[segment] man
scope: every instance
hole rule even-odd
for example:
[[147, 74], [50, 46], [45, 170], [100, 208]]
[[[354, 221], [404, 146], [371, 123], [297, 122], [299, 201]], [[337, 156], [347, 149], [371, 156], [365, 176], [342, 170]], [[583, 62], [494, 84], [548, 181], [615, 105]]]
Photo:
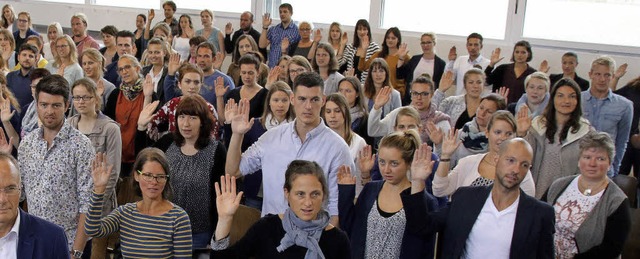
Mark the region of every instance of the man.
[[87, 34], [87, 18], [85, 14], [81, 13], [77, 13], [72, 16], [71, 21], [72, 38], [76, 46], [77, 52], [79, 57], [81, 55], [84, 49], [89, 48], [100, 49], [100, 47], [96, 40]]
[[[122, 30], [124, 31], [120, 31], [116, 34], [117, 56], [120, 57], [125, 54], [129, 54], [135, 56], [137, 49], [135, 43], [135, 34], [126, 30]], [[118, 59], [114, 58], [114, 60], [111, 64], [107, 65], [105, 73], [103, 77], [117, 87], [120, 87], [121, 79], [118, 74], [117, 67]]]
[[[554, 258], [554, 246], [553, 242], [555, 214], [551, 206], [525, 194], [519, 187], [531, 165], [533, 154], [532, 148], [524, 139], [516, 138], [501, 142], [498, 156], [492, 159], [496, 164], [495, 180], [492, 186], [482, 187], [460, 187], [452, 197], [452, 202], [448, 207], [436, 212], [427, 212], [425, 196], [421, 194], [425, 187], [425, 180], [431, 173], [431, 153], [425, 145], [417, 151], [412, 164], [412, 188], [401, 194], [407, 220], [407, 229], [413, 234], [431, 236], [438, 232], [442, 233], [442, 258]], [[449, 158], [440, 159], [441, 166], [448, 166]]]
[[615, 69], [615, 61], [611, 58], [607, 56], [601, 56], [592, 62], [591, 69], [589, 73], [590, 81], [590, 87], [587, 91], [583, 91], [581, 95], [582, 101], [582, 107], [584, 116], [596, 130], [608, 133], [615, 142], [616, 150], [612, 165], [607, 173], [611, 178], [618, 174], [622, 159], [624, 155], [630, 134], [633, 112], [633, 104], [626, 98], [612, 92], [610, 85]]
[[21, 177], [18, 168], [18, 162], [8, 153], [11, 149], [10, 144], [2, 136], [0, 143], [4, 152], [0, 152], [0, 208], [0, 241], [0, 258], [69, 258], [69, 253], [67, 247], [67, 239], [64, 231], [61, 227], [37, 217], [22, 211], [19, 207], [21, 188]]
[[563, 73], [559, 74], [551, 74], [550, 76], [551, 86], [554, 86], [556, 82], [563, 78], [570, 78], [577, 82], [583, 92], [589, 89], [589, 82], [586, 80], [578, 76], [576, 72], [576, 68], [578, 64], [578, 56], [573, 52], [567, 52], [562, 55], [561, 60]]
[[[225, 27], [225, 49], [226, 53], [231, 54], [233, 53], [235, 47], [239, 37], [242, 35], [248, 34], [257, 42], [259, 42], [261, 33], [256, 30], [252, 27], [254, 20], [254, 16], [250, 11], [246, 11], [241, 14], [240, 19], [240, 29], [234, 32], [233, 32], [233, 27], [231, 22], [227, 23]], [[260, 47], [260, 51], [264, 57], [267, 57], [266, 49]]]
[[[451, 48], [448, 56], [449, 62], [448, 60], [446, 71], [451, 71], [454, 75], [456, 83], [455, 92], [447, 92], [447, 96], [456, 95], [460, 95], [465, 93], [463, 75], [470, 69], [475, 67], [483, 70], [490, 64], [490, 60], [482, 56], [480, 52], [483, 47], [483, 37], [478, 33], [471, 33], [467, 38], [466, 47], [469, 55], [457, 57], [456, 49], [455, 45]], [[491, 92], [490, 87], [486, 87], [486, 91]]]
[[262, 32], [258, 43], [260, 48], [267, 48], [269, 45], [268, 66], [271, 68], [275, 67], [279, 59], [282, 54], [280, 45], [284, 38], [288, 38], [290, 46], [297, 44], [301, 38], [296, 24], [292, 22], [291, 17], [293, 13], [292, 7], [289, 3], [284, 3], [279, 6], [279, 12], [281, 23], [271, 28], [268, 27], [273, 23], [269, 13], [264, 14], [262, 25]]
[[174, 15], [177, 9], [175, 2], [171, 1], [167, 1], [162, 4], [165, 18], [163, 21], [169, 25], [173, 36], [178, 36], [179, 34], [180, 29], [178, 20], [174, 17]]
[[[34, 46], [37, 48], [36, 63], [37, 64], [35, 68], [43, 68], [48, 64], [48, 60], [45, 59], [42, 54], [42, 50], [44, 43], [40, 37], [38, 36], [32, 35], [27, 38], [27, 39], [26, 43]], [[18, 63], [13, 69], [14, 70], [19, 70], [22, 66]]]
[[24, 43], [29, 36], [33, 35], [40, 36], [40, 34], [32, 29], [32, 22], [31, 18], [30, 13], [22, 11], [18, 15], [17, 31], [15, 27], [14, 29], [13, 35], [15, 42], [15, 46], [16, 56], [19, 51], [20, 46]]
[[[213, 105], [217, 105], [217, 99], [215, 89], [215, 83], [218, 78], [222, 78], [224, 82], [224, 86], [228, 87], [227, 91], [235, 88], [234, 82], [229, 76], [214, 68], [214, 64], [216, 61], [216, 56], [217, 50], [213, 44], [209, 42], [204, 42], [199, 44], [196, 50], [196, 62], [199, 68], [202, 69], [204, 76], [204, 81], [200, 93], [206, 101]], [[175, 74], [180, 66], [179, 60], [176, 60], [174, 53], [171, 58], [169, 63], [168, 74], [165, 80], [164, 88], [165, 102], [180, 95], [176, 92], [177, 86]], [[215, 107], [219, 110], [220, 110], [220, 107]]]
[[35, 46], [28, 44], [24, 44], [19, 48], [18, 57], [18, 61], [20, 65], [20, 69], [11, 72], [7, 74], [7, 86], [17, 99], [22, 111], [26, 111], [29, 105], [33, 100], [33, 98], [30, 86], [31, 84], [30, 75], [34, 68], [38, 51]]
[[297, 76], [293, 88], [294, 92], [290, 99], [297, 117], [293, 122], [284, 124], [268, 131], [241, 155], [241, 143], [245, 133], [250, 129], [254, 119], [249, 120], [249, 102], [246, 98], [240, 101], [238, 114], [232, 118], [226, 118], [232, 122], [232, 134], [229, 146], [226, 164], [226, 172], [237, 177], [241, 175], [247, 175], [262, 169], [263, 177], [263, 198], [262, 215], [284, 213], [287, 207], [282, 188], [284, 181], [284, 172], [291, 161], [298, 159], [315, 161], [322, 167], [327, 179], [329, 190], [328, 212], [332, 217], [332, 224], [338, 224], [338, 197], [337, 174], [339, 166], [348, 165], [353, 171], [355, 167], [347, 145], [342, 138], [325, 125], [319, 114], [326, 100], [323, 91], [323, 80], [316, 72], [306, 72]]
[[62, 76], [53, 74], [42, 79], [36, 86], [36, 106], [38, 117], [42, 123], [41, 127], [27, 135], [20, 144], [18, 151], [20, 170], [23, 176], [24, 192], [28, 202], [28, 212], [63, 227], [69, 240], [68, 245], [69, 250], [75, 258], [81, 257], [86, 248], [90, 249], [84, 229], [85, 216], [89, 207], [89, 197], [92, 189], [91, 170], [90, 164], [95, 156], [94, 148], [89, 139], [65, 120], [65, 112], [69, 107], [69, 84]]

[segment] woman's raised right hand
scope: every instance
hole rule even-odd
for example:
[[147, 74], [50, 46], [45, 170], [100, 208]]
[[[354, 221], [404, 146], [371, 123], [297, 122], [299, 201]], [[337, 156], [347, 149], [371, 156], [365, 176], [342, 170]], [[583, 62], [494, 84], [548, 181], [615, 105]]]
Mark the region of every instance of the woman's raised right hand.
[[216, 206], [218, 217], [222, 218], [223, 217], [233, 217], [239, 207], [243, 192], [236, 193], [236, 180], [235, 176], [227, 175], [229, 174], [220, 177], [220, 181], [215, 183], [216, 199]]
[[449, 133], [445, 136], [443, 141], [442, 142], [441, 158], [444, 159], [450, 159], [450, 158], [460, 144], [461, 142], [459, 139], [459, 131], [453, 127], [452, 126]]

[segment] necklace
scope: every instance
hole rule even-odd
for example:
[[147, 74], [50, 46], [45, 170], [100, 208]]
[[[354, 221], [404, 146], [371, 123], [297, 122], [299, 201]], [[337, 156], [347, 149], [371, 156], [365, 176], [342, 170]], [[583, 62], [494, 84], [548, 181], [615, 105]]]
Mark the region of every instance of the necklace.
[[484, 162], [493, 167], [497, 166], [496, 165], [495, 163], [491, 163], [486, 159], [488, 158], [490, 154], [488, 154], [484, 156], [482, 160], [482, 162]]
[[594, 190], [598, 190], [609, 181], [602, 181], [602, 183], [601, 183], [594, 188], [586, 188], [579, 183], [581, 182], [580, 180], [582, 180], [582, 178], [578, 181], [579, 188], [580, 187], [585, 190], [581, 193], [586, 196], [590, 196], [592, 195]]

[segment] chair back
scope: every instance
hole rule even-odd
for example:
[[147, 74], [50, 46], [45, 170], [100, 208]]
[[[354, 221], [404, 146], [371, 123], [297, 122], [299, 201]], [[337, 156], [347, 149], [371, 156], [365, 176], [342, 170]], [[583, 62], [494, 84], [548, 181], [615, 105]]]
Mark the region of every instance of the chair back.
[[629, 199], [630, 204], [632, 209], [637, 207], [637, 196], [638, 180], [634, 177], [620, 174], [612, 178], [612, 180], [618, 187], [622, 189]]
[[261, 213], [259, 210], [244, 205], [240, 205], [234, 216], [230, 233], [230, 246], [234, 244], [243, 237], [251, 226], [261, 218]]

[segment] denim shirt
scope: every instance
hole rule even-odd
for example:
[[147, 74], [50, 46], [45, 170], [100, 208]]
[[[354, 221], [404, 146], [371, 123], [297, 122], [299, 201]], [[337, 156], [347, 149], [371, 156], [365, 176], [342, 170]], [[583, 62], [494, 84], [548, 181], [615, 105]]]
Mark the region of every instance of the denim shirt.
[[583, 116], [590, 121], [591, 124], [596, 130], [608, 133], [611, 137], [615, 144], [615, 156], [612, 165], [607, 173], [611, 178], [618, 174], [622, 158], [624, 154], [629, 137], [629, 133], [631, 129], [632, 116], [633, 107], [631, 102], [627, 99], [609, 90], [608, 95], [602, 99], [595, 98], [588, 90], [582, 92], [581, 96], [582, 100]]

